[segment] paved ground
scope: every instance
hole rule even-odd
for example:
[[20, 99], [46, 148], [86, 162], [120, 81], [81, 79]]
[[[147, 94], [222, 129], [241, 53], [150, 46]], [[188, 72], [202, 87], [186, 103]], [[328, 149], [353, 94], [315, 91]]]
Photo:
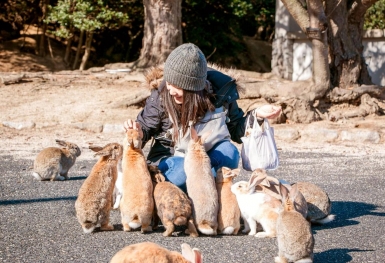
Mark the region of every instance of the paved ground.
[[[178, 228], [174, 237], [164, 238], [161, 233], [163, 229], [147, 234], [142, 234], [138, 231], [129, 233], [123, 232], [118, 211], [113, 211], [111, 220], [117, 230], [110, 232], [97, 232], [87, 235], [83, 233], [76, 219], [74, 205], [80, 187], [96, 160], [91, 158], [79, 160], [70, 172], [71, 180], [63, 182], [38, 182], [32, 178], [30, 168], [33, 162], [30, 158], [17, 158], [13, 155], [0, 155], [0, 262], [108, 262], [114, 254], [126, 245], [144, 241], [156, 242], [169, 249], [180, 251], [180, 246], [184, 241], [204, 252], [204, 262], [272, 262], [277, 253], [276, 239], [259, 239], [245, 235], [190, 238], [183, 234], [183, 228]], [[328, 225], [313, 227], [315, 242], [315, 255], [314, 262], [382, 262], [385, 258], [385, 238], [384, 177], [385, 163], [382, 154], [366, 154], [354, 155], [301, 152], [280, 151], [281, 163], [280, 168], [270, 174], [291, 182], [302, 181], [310, 181], [324, 188], [329, 194], [332, 204], [332, 213], [336, 215], [336, 220]], [[248, 173], [243, 173], [236, 181], [248, 179]]]

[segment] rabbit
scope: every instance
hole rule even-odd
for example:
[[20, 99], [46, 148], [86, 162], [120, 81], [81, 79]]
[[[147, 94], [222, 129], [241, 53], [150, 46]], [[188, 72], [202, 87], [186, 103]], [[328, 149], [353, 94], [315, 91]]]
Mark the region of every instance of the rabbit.
[[141, 233], [152, 231], [152, 229], [150, 225], [154, 208], [153, 191], [153, 186], [147, 165], [145, 157], [141, 148], [142, 140], [142, 135], [137, 129], [129, 129], [126, 133], [123, 144], [123, 154], [122, 169], [123, 173], [122, 182], [123, 195], [120, 201], [120, 209], [123, 228], [124, 231], [131, 231], [131, 228], [137, 228], [141, 226]]
[[328, 194], [322, 189], [318, 186], [312, 183], [308, 182], [298, 182], [292, 185], [297, 185], [298, 189], [305, 199], [307, 203], [308, 209], [307, 219], [314, 224], [325, 224], [330, 222], [335, 219], [335, 215], [330, 214], [331, 210], [331, 203]]
[[295, 198], [299, 191], [295, 184], [289, 191], [284, 185], [280, 184], [280, 189], [282, 205], [277, 220], [277, 230], [278, 256], [274, 258], [276, 263], [291, 262], [306, 262], [308, 263], [313, 262], [314, 237], [313, 237], [310, 224], [300, 213], [295, 210], [294, 202]]
[[122, 179], [123, 175], [122, 168], [122, 161], [120, 160], [118, 164], [118, 173], [117, 178], [114, 189], [113, 194], [113, 209], [118, 209], [120, 204], [120, 201], [122, 197]]
[[42, 180], [58, 181], [69, 180], [68, 173], [69, 169], [75, 164], [76, 158], [81, 155], [81, 150], [76, 144], [56, 139], [56, 143], [64, 147], [64, 148], [53, 147], [49, 147], [42, 150], [37, 156], [34, 162], [33, 175], [37, 180], [44, 181]]
[[102, 230], [114, 230], [113, 226], [109, 224], [110, 212], [112, 205], [112, 195], [117, 177], [117, 164], [123, 153], [123, 147], [117, 143], [109, 143], [103, 147], [91, 146], [89, 148], [97, 153], [94, 155], [101, 157], [93, 167], [89, 175], [82, 185], [79, 191], [78, 197], [75, 203], [76, 214], [77, 218], [83, 229], [84, 233], [92, 233], [96, 226], [100, 225]]
[[199, 249], [195, 248], [191, 248], [188, 244], [184, 243], [181, 246], [182, 250], [182, 254], [175, 251], [170, 251], [162, 247], [155, 243], [151, 242], [144, 242], [127, 246], [115, 254], [111, 259], [110, 263], [154, 263], [152, 262], [161, 263], [203, 263], [203, 257]]
[[233, 183], [233, 178], [239, 175], [241, 169], [232, 169], [225, 167], [223, 167], [217, 170], [216, 182], [216, 186], [218, 194], [219, 205], [218, 218], [218, 234], [237, 235], [240, 228], [240, 210], [235, 195], [231, 191], [231, 187]]
[[173, 184], [165, 181], [165, 178], [157, 166], [152, 165], [148, 165], [149, 170], [154, 186], [154, 191], [155, 211], [153, 221], [153, 230], [157, 227], [160, 218], [166, 230], [163, 234], [163, 236], [171, 236], [174, 230], [174, 225], [187, 225], [187, 233], [189, 233], [191, 237], [199, 237], [193, 221], [191, 200], [188, 197], [182, 190]]
[[[279, 180], [274, 177], [267, 175], [267, 174], [266, 170], [262, 169], [257, 169], [252, 172], [252, 176], [257, 176], [257, 179], [262, 178], [266, 178], [258, 184], [257, 183], [255, 192], [263, 192], [275, 198], [280, 200], [281, 196], [279, 190], [279, 185], [280, 183], [285, 185], [289, 190], [291, 186], [291, 184], [283, 180]], [[298, 193], [297, 197], [296, 195], [295, 206], [296, 210], [301, 213], [304, 217], [305, 218], [307, 218], [308, 208], [308, 206], [304, 196], [300, 193]]]
[[[270, 237], [276, 237], [276, 222], [280, 205], [281, 202], [276, 198], [262, 192], [255, 192], [255, 186], [262, 182], [265, 178], [258, 178], [254, 174], [249, 178], [249, 182], [243, 181], [239, 181], [231, 186], [231, 191], [235, 194], [245, 226], [242, 232], [259, 238]], [[257, 222], [261, 224], [264, 232], [257, 232]]]
[[219, 208], [218, 201], [218, 196], [211, 168], [211, 163], [204, 147], [204, 140], [211, 134], [211, 130], [199, 137], [194, 127], [191, 124], [190, 131], [191, 138], [188, 144], [184, 162], [184, 168], [186, 175], [186, 185], [188, 194], [192, 201], [194, 222], [197, 228], [202, 234], [209, 235], [217, 235], [217, 230], [218, 224], [217, 217]]

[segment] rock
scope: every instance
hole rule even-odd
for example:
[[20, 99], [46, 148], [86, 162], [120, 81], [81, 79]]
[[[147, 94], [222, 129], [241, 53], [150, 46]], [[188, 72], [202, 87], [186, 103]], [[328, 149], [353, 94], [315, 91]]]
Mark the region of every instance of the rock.
[[3, 121], [2, 124], [3, 126], [19, 130], [24, 129], [31, 129], [35, 127], [37, 125], [34, 122], [30, 121], [21, 122]]
[[378, 132], [376, 131], [361, 129], [356, 129], [358, 130], [347, 131], [345, 130], [341, 131], [341, 137], [340, 135], [342, 141], [356, 141], [361, 143], [364, 142], [376, 143], [376, 144], [380, 142], [380, 136]]

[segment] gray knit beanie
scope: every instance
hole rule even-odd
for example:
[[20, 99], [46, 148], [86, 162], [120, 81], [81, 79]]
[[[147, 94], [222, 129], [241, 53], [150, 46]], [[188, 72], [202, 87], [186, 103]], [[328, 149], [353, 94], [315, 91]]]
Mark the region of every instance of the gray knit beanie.
[[176, 85], [176, 86], [185, 90], [195, 91], [199, 91], [204, 89], [206, 84], [207, 70], [207, 63], [204, 55], [200, 49], [195, 45], [191, 43], [187, 43], [179, 46], [171, 52], [167, 59], [165, 63], [164, 70], [164, 80], [171, 84]]

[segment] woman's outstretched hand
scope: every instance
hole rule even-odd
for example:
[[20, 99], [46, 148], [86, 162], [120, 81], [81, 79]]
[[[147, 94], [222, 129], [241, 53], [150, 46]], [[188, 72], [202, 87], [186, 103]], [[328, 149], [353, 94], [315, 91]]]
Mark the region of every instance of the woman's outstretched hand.
[[142, 137], [143, 135], [143, 131], [142, 131], [140, 123], [133, 121], [135, 120], [129, 119], [128, 120], [124, 122], [123, 126], [124, 126], [125, 131], [129, 131], [127, 130], [132, 129], [138, 130]]
[[278, 106], [267, 104], [268, 105], [264, 105], [256, 109], [255, 110], [255, 115], [258, 117], [262, 118], [273, 119], [279, 116], [282, 110], [280, 106]]

